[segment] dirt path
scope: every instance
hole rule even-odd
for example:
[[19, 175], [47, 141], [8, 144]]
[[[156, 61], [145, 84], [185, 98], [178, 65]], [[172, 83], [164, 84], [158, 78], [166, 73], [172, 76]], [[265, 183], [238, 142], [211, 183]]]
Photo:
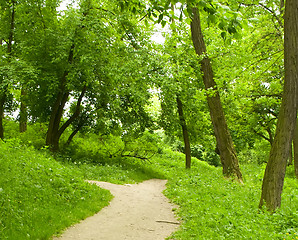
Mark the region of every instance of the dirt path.
[[103, 188], [110, 190], [114, 197], [109, 206], [103, 208], [100, 212], [93, 216], [86, 219], [80, 223], [71, 227], [59, 238], [53, 238], [57, 240], [163, 240], [172, 234], [179, 225], [178, 221], [175, 218], [172, 209], [174, 207], [162, 193], [165, 188], [166, 180], [153, 179], [137, 184], [118, 185], [104, 182], [89, 181], [98, 185]]

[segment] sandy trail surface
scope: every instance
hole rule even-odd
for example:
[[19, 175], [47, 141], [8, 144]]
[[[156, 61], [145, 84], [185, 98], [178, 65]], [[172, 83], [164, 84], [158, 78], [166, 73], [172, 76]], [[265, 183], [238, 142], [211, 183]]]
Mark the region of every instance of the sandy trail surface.
[[153, 179], [137, 184], [118, 185], [105, 182], [88, 181], [106, 189], [110, 190], [114, 197], [109, 206], [105, 207], [98, 213], [69, 228], [58, 238], [53, 238], [57, 240], [142, 240], [162, 240], [171, 235], [180, 224], [175, 217], [173, 211], [174, 205], [170, 204], [168, 199], [161, 193], [165, 188], [166, 180]]

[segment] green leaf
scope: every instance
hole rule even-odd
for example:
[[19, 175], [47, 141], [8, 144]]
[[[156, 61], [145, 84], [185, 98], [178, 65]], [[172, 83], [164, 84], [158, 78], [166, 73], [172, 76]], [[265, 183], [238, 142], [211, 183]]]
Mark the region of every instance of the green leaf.
[[211, 23], [215, 23], [216, 22], [216, 18], [215, 15], [211, 14], [212, 15], [208, 15], [207, 20], [208, 24]]
[[228, 32], [231, 34], [233, 34], [237, 32], [237, 30], [233, 27], [229, 26], [228, 28]]
[[191, 19], [189, 17], [185, 19], [186, 22], [189, 26], [191, 23]]
[[163, 16], [165, 15], [161, 14], [160, 14], [158, 18], [158, 23], [159, 23], [163, 20]]
[[221, 36], [225, 41], [226, 39], [226, 32], [221, 32]]
[[225, 30], [226, 29], [226, 25], [222, 20], [218, 25], [218, 26], [221, 30]]

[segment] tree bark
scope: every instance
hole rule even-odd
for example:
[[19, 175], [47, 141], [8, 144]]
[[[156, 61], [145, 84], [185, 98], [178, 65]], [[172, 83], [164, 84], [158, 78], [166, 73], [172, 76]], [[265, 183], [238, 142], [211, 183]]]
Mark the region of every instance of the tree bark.
[[293, 164], [293, 146], [292, 142], [291, 142], [289, 150], [289, 155], [287, 163], [287, 166], [289, 166]]
[[[52, 110], [49, 123], [46, 139], [46, 145], [49, 146], [52, 151], [58, 151], [59, 149], [59, 139], [61, 135], [58, 134], [62, 117], [63, 115], [64, 108], [69, 96], [69, 92], [66, 88], [67, 78], [69, 71], [67, 70], [66, 69], [61, 78], [60, 83], [60, 88], [58, 93], [54, 104]], [[69, 64], [72, 64], [73, 60], [74, 52], [75, 45], [73, 43], [72, 45], [69, 52], [68, 61]]]
[[27, 111], [27, 107], [25, 102], [26, 92], [24, 89], [24, 87], [22, 87], [21, 92], [21, 101], [20, 112], [19, 127], [20, 133], [26, 132], [27, 130], [27, 120], [28, 116]]
[[191, 168], [191, 151], [189, 137], [188, 131], [186, 123], [184, 116], [183, 109], [183, 105], [178, 95], [177, 98], [176, 97], [178, 112], [179, 116], [180, 124], [182, 128], [184, 143], [184, 145], [185, 149], [184, 149], [186, 160], [186, 167], [187, 169]]
[[294, 150], [294, 163], [295, 175], [298, 180], [298, 119], [296, 119], [296, 126], [293, 140]]
[[55, 152], [59, 151], [59, 141], [61, 136], [65, 130], [69, 127], [71, 123], [75, 121], [75, 120], [79, 115], [81, 111], [80, 109], [82, 100], [87, 89], [87, 86], [85, 85], [78, 99], [75, 111], [71, 117], [60, 127], [61, 119], [62, 119], [63, 109], [65, 105], [66, 101], [62, 100], [62, 104], [59, 107], [55, 116], [54, 125], [51, 129], [52, 129], [50, 133], [48, 130], [47, 137], [47, 144], [53, 152]]
[[[8, 62], [10, 62], [11, 57], [12, 53], [12, 49], [14, 33], [15, 23], [15, 2], [16, 1], [12, 0], [11, 11], [10, 24], [10, 28], [8, 36], [7, 46]], [[2, 90], [0, 93], [0, 139], [4, 139], [4, 131], [3, 124], [4, 112], [4, 108], [6, 100], [6, 94], [8, 86], [6, 85], [5, 84], [2, 88]], [[1, 43], [2, 45], [2, 41], [1, 39]]]
[[202, 73], [203, 71], [203, 79], [206, 90], [214, 91], [214, 93], [207, 95], [207, 99], [216, 139], [218, 148], [220, 153], [220, 157], [223, 168], [223, 172], [224, 176], [229, 177], [236, 177], [242, 183], [242, 173], [241, 173], [233, 142], [227, 126], [222, 106], [216, 83], [215, 84], [213, 72], [210, 60], [207, 55], [206, 48], [202, 32], [199, 12], [197, 8], [193, 8], [193, 15], [191, 25], [192, 40], [195, 48], [196, 53], [203, 59], [200, 62]]
[[81, 128], [81, 126], [78, 126], [71, 134], [68, 138], [68, 139], [66, 143], [67, 146], [70, 145], [71, 142], [76, 134], [78, 133]]
[[3, 126], [4, 110], [5, 96], [4, 94], [0, 94], [3, 95], [0, 98], [0, 139], [4, 139], [4, 130]]
[[263, 180], [261, 200], [259, 206], [266, 206], [268, 211], [273, 212], [281, 206], [281, 197], [289, 152], [294, 133], [294, 129], [296, 124], [297, 112], [298, 92], [297, 88], [298, 82], [298, 8], [298, 0], [287, 0], [285, 8], [284, 47], [284, 56], [285, 78], [283, 95], [281, 107], [277, 124], [275, 138], [270, 153]]

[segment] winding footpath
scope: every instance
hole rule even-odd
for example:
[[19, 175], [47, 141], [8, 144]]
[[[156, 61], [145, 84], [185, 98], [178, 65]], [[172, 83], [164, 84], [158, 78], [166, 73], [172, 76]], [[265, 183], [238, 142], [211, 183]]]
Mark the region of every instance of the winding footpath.
[[166, 180], [152, 179], [138, 184], [134, 184], [118, 185], [105, 182], [89, 181], [91, 183], [96, 184], [102, 188], [110, 190], [114, 197], [109, 206], [105, 207], [98, 213], [69, 228], [58, 238], [54, 238], [54, 240], [163, 240], [168, 237], [179, 227], [179, 223], [175, 217], [173, 211], [174, 205], [170, 204], [168, 199], [161, 193], [165, 189]]

